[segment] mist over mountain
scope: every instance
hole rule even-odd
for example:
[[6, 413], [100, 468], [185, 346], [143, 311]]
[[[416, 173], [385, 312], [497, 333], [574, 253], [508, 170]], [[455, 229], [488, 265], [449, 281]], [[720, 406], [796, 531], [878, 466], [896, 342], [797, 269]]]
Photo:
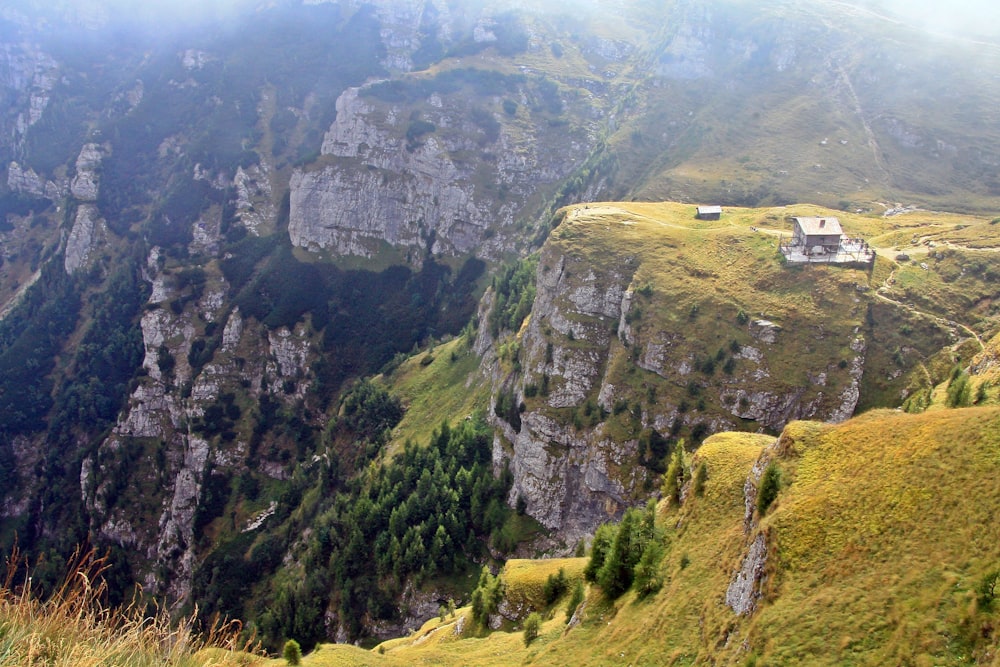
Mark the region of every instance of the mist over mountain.
[[[759, 3], [721, 0], [515, 3], [425, 0], [132, 3], [19, 1], [0, 8], [0, 548], [18, 545], [47, 564], [35, 580], [49, 587], [75, 544], [111, 550], [113, 595], [120, 600], [133, 585], [185, 608], [243, 618], [273, 650], [292, 635], [304, 643], [392, 636], [435, 613], [442, 599], [468, 599], [481, 565], [519, 554], [567, 555], [588, 544], [598, 526], [657, 495], [672, 453], [724, 430], [778, 434], [792, 420], [842, 421], [861, 409], [933, 406], [955, 367], [966, 368], [999, 330], [995, 215], [1000, 205], [1000, 57], [988, 5], [813, 2]], [[775, 249], [792, 216], [835, 216], [879, 251], [871, 267], [785, 267]], [[726, 207], [719, 227], [692, 225], [695, 203]]]

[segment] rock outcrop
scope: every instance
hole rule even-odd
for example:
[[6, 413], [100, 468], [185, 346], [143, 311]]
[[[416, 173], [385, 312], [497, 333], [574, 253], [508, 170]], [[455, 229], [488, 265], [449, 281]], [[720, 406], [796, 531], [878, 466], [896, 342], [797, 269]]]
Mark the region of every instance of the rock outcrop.
[[76, 162], [76, 174], [71, 183], [70, 188], [71, 194], [81, 202], [95, 202], [98, 196], [99, 180], [99, 170], [103, 157], [102, 149], [98, 144], [88, 143], [83, 146]]
[[765, 569], [767, 562], [767, 553], [766, 540], [763, 534], [758, 534], [751, 544], [742, 562], [739, 570], [735, 575], [726, 591], [725, 600], [727, 605], [738, 615], [750, 615], [756, 608], [758, 602], [762, 596], [761, 589], [765, 574]]
[[96, 240], [104, 229], [104, 224], [100, 217], [96, 206], [92, 204], [83, 204], [78, 207], [73, 226], [67, 239], [64, 266], [67, 273], [72, 274], [86, 265]]
[[76, 174], [70, 185], [70, 193], [78, 202], [75, 219], [66, 243], [64, 267], [69, 275], [86, 266], [95, 246], [106, 234], [106, 226], [100, 215], [96, 203], [99, 194], [100, 168], [103, 158], [102, 148], [98, 144], [88, 143], [83, 146], [76, 161]]
[[[563, 211], [562, 223], [543, 248], [538, 261], [533, 308], [522, 331], [502, 333], [498, 342], [483, 325], [474, 348], [484, 356], [484, 367], [493, 386], [494, 460], [498, 469], [506, 462], [514, 477], [509, 503], [524, 502], [528, 512], [569, 547], [647, 496], [664, 463], [652, 450], [657, 439], [698, 441], [710, 433], [754, 427], [763, 432], [777, 432], [794, 419], [814, 419], [839, 422], [852, 415], [858, 403], [866, 359], [866, 340], [851, 318], [862, 317], [850, 278], [829, 288], [845, 301], [852, 315], [815, 309], [815, 319], [796, 319], [811, 327], [804, 339], [824, 350], [809, 360], [788, 351], [788, 342], [804, 335], [787, 324], [781, 299], [775, 299], [775, 319], [737, 317], [728, 296], [712, 301], [714, 274], [706, 265], [686, 266], [673, 279], [648, 263], [665, 261], [659, 250], [647, 256], [650, 244], [670, 244], [656, 225], [633, 237], [627, 207], [600, 205]], [[678, 318], [675, 294], [689, 290], [697, 296]], [[496, 304], [495, 295], [487, 294], [480, 322]], [[759, 271], [751, 258], [743, 257], [749, 271]], [[780, 267], [772, 267], [777, 279], [784, 279]], [[660, 276], [658, 284], [647, 282], [651, 275]], [[852, 355], [838, 360], [847, 349]]]
[[[321, 167], [297, 170], [291, 177], [289, 235], [295, 246], [342, 255], [371, 256], [387, 245], [410, 251], [416, 259], [426, 250], [438, 256], [472, 254], [493, 260], [523, 244], [523, 236], [515, 233], [514, 221], [529, 212], [524, 206], [534, 192], [561, 179], [583, 160], [590, 145], [586, 133], [568, 137], [558, 155], [545, 152], [545, 146], [555, 138], [541, 126], [511, 128], [496, 99], [489, 101], [485, 109], [473, 109], [474, 101], [458, 93], [431, 93], [419, 120], [405, 107], [379, 100], [377, 85], [346, 90], [337, 101], [337, 119], [323, 138]], [[471, 154], [490, 159], [469, 160]]]

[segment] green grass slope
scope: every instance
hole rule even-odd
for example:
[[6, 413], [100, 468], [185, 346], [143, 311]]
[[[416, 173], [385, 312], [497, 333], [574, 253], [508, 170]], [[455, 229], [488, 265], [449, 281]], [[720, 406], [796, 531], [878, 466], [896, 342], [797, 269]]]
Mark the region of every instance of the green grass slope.
[[[775, 448], [774, 439], [748, 434], [721, 434], [706, 440], [692, 464], [706, 463], [708, 478], [703, 495], [688, 494], [681, 507], [662, 505], [659, 518], [665, 530], [666, 554], [660, 568], [665, 583], [660, 593], [638, 601], [632, 592], [611, 603], [594, 587], [590, 588], [581, 624], [568, 629], [561, 607], [544, 620], [539, 638], [526, 647], [519, 632], [500, 631], [463, 640], [454, 630], [457, 619], [434, 620], [411, 637], [373, 651], [327, 646], [305, 660], [306, 665], [476, 664], [481, 665], [671, 665], [707, 664], [914, 665], [998, 664], [997, 605], [982, 585], [1000, 565], [1000, 484], [1000, 409], [991, 407], [933, 411], [917, 415], [886, 411], [868, 413], [838, 426], [799, 421], [787, 427]], [[747, 616], [737, 616], [725, 602], [726, 592], [753, 537], [764, 534], [768, 552], [757, 609]], [[775, 460], [782, 471], [782, 487], [771, 507], [745, 531], [744, 481], [762, 454]]]
[[[986, 218], [918, 211], [891, 217], [845, 213], [810, 205], [764, 208], [726, 207], [720, 221], [695, 221], [693, 205], [631, 202], [568, 206], [542, 252], [541, 272], [564, 261], [565, 302], [573, 297], [572, 288], [596, 275], [598, 282], [630, 274], [631, 306], [625, 317], [630, 333], [612, 340], [608, 349], [589, 349], [587, 337], [568, 338], [543, 327], [547, 344], [534, 344], [525, 366], [534, 370], [547, 365], [548, 344], [569, 350], [582, 348], [607, 359], [607, 382], [616, 388], [615, 400], [632, 408], [610, 416], [610, 432], [625, 439], [637, 407], [667, 413], [675, 405], [691, 430], [699, 423], [725, 423], [729, 429], [756, 429], [760, 424], [735, 418], [749, 413], [741, 398], [755, 392], [784, 397], [802, 390], [801, 404], [819, 406], [820, 414], [831, 414], [842, 402], [843, 389], [853, 382], [851, 362], [857, 355], [852, 343], [858, 336], [865, 338], [864, 371], [859, 387], [861, 408], [897, 406], [908, 394], [929, 389], [944, 379], [957, 359], [966, 361], [980, 350], [978, 339], [995, 334], [1000, 324], [995, 276], [1000, 275], [1000, 229]], [[880, 254], [874, 267], [785, 265], [777, 250], [778, 238], [791, 236], [791, 216], [838, 216], [847, 234], [868, 239]], [[775, 343], [762, 342], [755, 336], [752, 321], [763, 317], [781, 327]], [[937, 368], [932, 362], [942, 349], [965, 339], [974, 339], [970, 346], [948, 351], [948, 362]], [[527, 398], [528, 410], [546, 410], [547, 397]], [[763, 362], [733, 352], [749, 346], [763, 353]], [[608, 323], [579, 319], [580, 327], [605, 328]], [[544, 379], [535, 374], [526, 380], [537, 385]]]

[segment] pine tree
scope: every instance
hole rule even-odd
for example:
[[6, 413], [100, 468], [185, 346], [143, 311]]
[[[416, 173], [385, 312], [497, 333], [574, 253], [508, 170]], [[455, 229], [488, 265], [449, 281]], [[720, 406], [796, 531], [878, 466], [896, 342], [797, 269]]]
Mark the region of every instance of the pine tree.
[[296, 666], [301, 664], [302, 655], [299, 643], [295, 639], [290, 639], [284, 644], [283, 651], [283, 657], [289, 665]]
[[635, 552], [635, 543], [639, 534], [638, 518], [634, 509], [629, 509], [625, 513], [605, 558], [604, 563], [597, 574], [597, 582], [608, 597], [614, 599], [620, 596], [631, 586], [633, 577], [633, 568], [639, 557]]
[[664, 497], [668, 499], [673, 503], [679, 504], [680, 500], [680, 494], [688, 475], [686, 467], [684, 447], [684, 441], [680, 440], [676, 446], [670, 463], [664, 476], [662, 491]]

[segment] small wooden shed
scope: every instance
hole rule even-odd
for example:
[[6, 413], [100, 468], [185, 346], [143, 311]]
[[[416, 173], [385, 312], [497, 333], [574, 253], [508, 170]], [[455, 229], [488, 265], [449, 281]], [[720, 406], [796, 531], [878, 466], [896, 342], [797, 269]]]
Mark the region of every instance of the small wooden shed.
[[696, 216], [697, 219], [706, 220], [720, 220], [722, 212], [722, 207], [716, 205], [714, 206], [698, 206]]

